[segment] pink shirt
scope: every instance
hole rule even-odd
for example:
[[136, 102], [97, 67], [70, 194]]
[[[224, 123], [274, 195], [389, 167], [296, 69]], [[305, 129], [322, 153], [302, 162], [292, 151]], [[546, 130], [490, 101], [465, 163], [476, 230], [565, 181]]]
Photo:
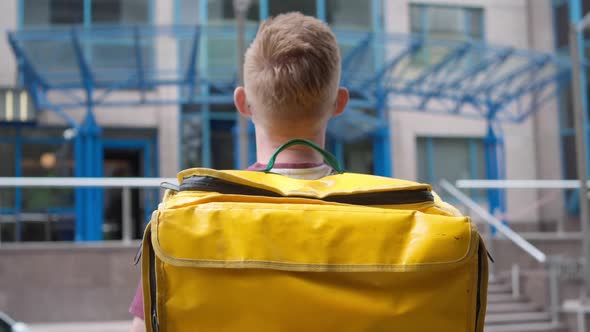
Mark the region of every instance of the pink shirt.
[[[297, 178], [301, 177], [305, 178], [309, 177], [316, 178], [328, 175], [333, 171], [329, 168], [320, 167], [325, 165], [321, 164], [307, 163], [277, 163], [272, 170], [284, 170], [284, 175]], [[139, 284], [129, 310], [131, 314], [142, 319], [144, 318], [142, 285], [140, 280]], [[247, 169], [249, 170], [258, 171], [266, 169], [266, 165], [256, 163]], [[313, 172], [297, 174], [304, 169], [306, 169]]]

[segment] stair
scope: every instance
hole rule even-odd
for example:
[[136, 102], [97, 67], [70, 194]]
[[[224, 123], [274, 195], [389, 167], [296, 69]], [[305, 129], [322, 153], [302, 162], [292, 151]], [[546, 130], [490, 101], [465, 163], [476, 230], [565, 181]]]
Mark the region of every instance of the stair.
[[509, 281], [502, 279], [491, 281], [488, 288], [488, 300], [484, 332], [567, 332], [567, 328], [561, 324], [556, 325], [552, 323], [550, 313], [542, 310], [524, 298], [513, 298], [511, 286]]

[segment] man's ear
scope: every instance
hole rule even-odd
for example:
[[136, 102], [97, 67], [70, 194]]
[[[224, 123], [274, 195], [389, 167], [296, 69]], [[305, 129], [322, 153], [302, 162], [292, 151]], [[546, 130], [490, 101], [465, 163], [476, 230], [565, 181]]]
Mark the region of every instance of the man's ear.
[[347, 89], [342, 87], [340, 87], [338, 91], [337, 96], [334, 112], [331, 116], [337, 116], [341, 114], [345, 109], [348, 103], [350, 96], [349, 98], [349, 93]]
[[249, 118], [253, 115], [252, 114], [248, 105], [246, 98], [246, 93], [244, 87], [239, 86], [235, 89], [234, 94], [234, 103], [239, 113], [243, 116]]

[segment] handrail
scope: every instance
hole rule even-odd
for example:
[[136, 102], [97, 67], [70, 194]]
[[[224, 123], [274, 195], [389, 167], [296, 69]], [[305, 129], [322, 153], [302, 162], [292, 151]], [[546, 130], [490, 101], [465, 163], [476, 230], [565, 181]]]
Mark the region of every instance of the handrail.
[[132, 199], [131, 188], [160, 188], [162, 183], [166, 182], [175, 185], [179, 182], [176, 178], [138, 177], [112, 177], [108, 178], [76, 177], [0, 177], [0, 188], [7, 187], [64, 188], [118, 188], [122, 190], [121, 204], [122, 212], [122, 240], [127, 243], [131, 242], [134, 230], [132, 220]]
[[[456, 183], [457, 188], [472, 189], [580, 189], [580, 180], [458, 180]], [[588, 185], [590, 186], [590, 181], [588, 181]]]
[[455, 198], [465, 205], [478, 215], [485, 221], [492, 226], [496, 228], [496, 230], [505, 236], [524, 251], [535, 259], [538, 263], [544, 263], [548, 260], [546, 254], [508, 227], [471, 199], [446, 180], [442, 180], [440, 183], [441, 187]]
[[77, 177], [0, 177], [0, 187], [57, 187], [62, 188], [85, 187], [97, 187], [120, 188], [159, 188], [161, 183], [165, 182], [177, 184], [178, 180], [175, 178], [162, 178], [148, 177], [144, 178], [134, 177], [117, 177], [105, 178]]

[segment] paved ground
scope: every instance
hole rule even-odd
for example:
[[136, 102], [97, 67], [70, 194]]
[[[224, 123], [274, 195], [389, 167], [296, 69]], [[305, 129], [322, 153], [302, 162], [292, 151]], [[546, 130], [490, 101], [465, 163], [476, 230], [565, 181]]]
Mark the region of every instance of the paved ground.
[[100, 323], [92, 322], [67, 323], [59, 324], [29, 324], [28, 326], [32, 332], [128, 332], [131, 325], [131, 321], [116, 321], [112, 322], [104, 322]]

